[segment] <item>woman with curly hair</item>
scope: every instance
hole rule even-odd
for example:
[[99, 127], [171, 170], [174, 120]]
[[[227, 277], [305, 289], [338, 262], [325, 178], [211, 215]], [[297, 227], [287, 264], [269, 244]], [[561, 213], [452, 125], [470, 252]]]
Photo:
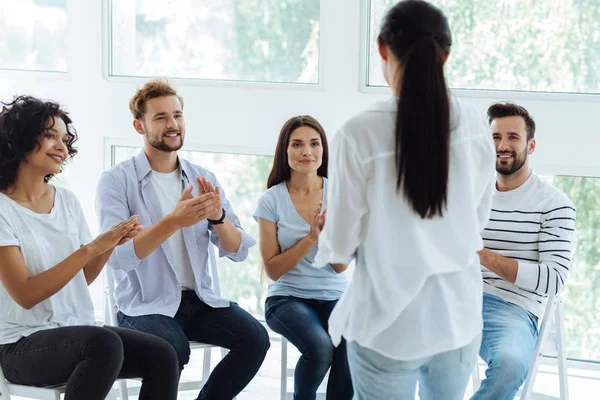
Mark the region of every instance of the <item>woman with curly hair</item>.
[[97, 278], [115, 246], [133, 238], [142, 228], [135, 215], [92, 240], [81, 206], [74, 194], [67, 190], [50, 184], [51, 179], [60, 172], [66, 160], [77, 153], [73, 145], [77, 138], [71, 119], [57, 103], [44, 101], [28, 96], [20, 96], [4, 106], [0, 114], [0, 260], [0, 365], [7, 379], [13, 383], [34, 386], [66, 385], [65, 400], [84, 399], [89, 400], [104, 399], [117, 378], [143, 378], [140, 399], [176, 399], [179, 374], [176, 354], [167, 342], [155, 336], [120, 328], [97, 326], [94, 321], [94, 312], [88, 286]]

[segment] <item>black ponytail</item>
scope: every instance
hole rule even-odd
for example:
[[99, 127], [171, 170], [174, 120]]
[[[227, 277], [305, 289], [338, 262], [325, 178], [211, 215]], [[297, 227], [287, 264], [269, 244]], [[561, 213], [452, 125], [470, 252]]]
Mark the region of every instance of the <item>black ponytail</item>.
[[414, 211], [424, 219], [429, 219], [443, 215], [447, 205], [450, 143], [450, 110], [449, 97], [443, 69], [444, 62], [451, 44], [451, 37], [446, 18], [440, 10], [425, 1], [417, 0], [405, 0], [396, 4], [387, 14], [379, 37], [381, 43], [388, 46], [401, 65], [402, 79], [398, 80], [400, 85], [396, 129], [395, 157], [397, 173], [397, 189], [401, 190]]

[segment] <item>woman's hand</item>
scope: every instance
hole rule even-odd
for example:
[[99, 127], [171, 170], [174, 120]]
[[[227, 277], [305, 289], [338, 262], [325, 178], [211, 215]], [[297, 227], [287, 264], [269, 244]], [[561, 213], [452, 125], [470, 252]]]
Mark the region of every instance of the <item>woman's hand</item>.
[[117, 245], [117, 246], [121, 245], [125, 243], [136, 236], [140, 232], [144, 229], [144, 226], [140, 224], [138, 219], [128, 233], [123, 237]]
[[319, 204], [315, 210], [312, 221], [310, 225], [311, 229], [310, 228], [309, 238], [315, 242], [317, 241], [320, 234], [324, 227], [326, 216], [326, 210], [321, 214], [322, 207], [323, 203], [320, 200]]
[[139, 231], [141, 226], [138, 221], [139, 216], [133, 216], [115, 225], [111, 229], [106, 232], [101, 234], [97, 237], [93, 241], [86, 245], [94, 257], [112, 249], [123, 242], [123, 243], [130, 239], [126, 237], [130, 235], [136, 236]]

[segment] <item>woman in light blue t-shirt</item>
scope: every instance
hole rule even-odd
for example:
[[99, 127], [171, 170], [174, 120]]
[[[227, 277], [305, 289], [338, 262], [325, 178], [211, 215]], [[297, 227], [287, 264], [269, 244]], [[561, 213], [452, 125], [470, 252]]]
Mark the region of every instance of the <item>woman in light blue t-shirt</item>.
[[353, 391], [347, 359], [345, 341], [335, 348], [327, 332], [329, 316], [347, 285], [345, 272], [347, 265], [337, 264], [318, 269], [312, 266], [317, 249], [319, 235], [325, 223], [326, 215], [327, 170], [328, 150], [325, 133], [318, 121], [309, 116], [297, 116], [287, 121], [281, 131], [276, 150], [273, 167], [268, 179], [268, 190], [260, 197], [254, 217], [259, 223], [261, 253], [267, 275], [274, 281], [269, 287], [265, 308], [267, 323], [272, 330], [280, 334], [296, 346], [302, 353], [295, 370], [294, 399], [315, 399], [316, 392], [327, 372], [331, 368], [327, 389], [327, 399], [352, 399]]

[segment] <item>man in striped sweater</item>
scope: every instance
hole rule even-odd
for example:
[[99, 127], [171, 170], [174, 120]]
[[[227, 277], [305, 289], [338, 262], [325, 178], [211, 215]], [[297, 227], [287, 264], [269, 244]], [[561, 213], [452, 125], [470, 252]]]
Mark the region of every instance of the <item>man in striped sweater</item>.
[[481, 262], [484, 285], [483, 314], [484, 325], [480, 356], [488, 365], [486, 378], [471, 399], [513, 399], [526, 377], [538, 333], [538, 318], [542, 313], [545, 298], [551, 294], [557, 294], [565, 283], [569, 269], [575, 230], [575, 209], [571, 200], [562, 192], [546, 182], [530, 170], [528, 158], [535, 150], [535, 123], [525, 108], [510, 103], [499, 103], [491, 106], [487, 112], [497, 152], [497, 178], [491, 216], [483, 235], [485, 248], [479, 253]]

